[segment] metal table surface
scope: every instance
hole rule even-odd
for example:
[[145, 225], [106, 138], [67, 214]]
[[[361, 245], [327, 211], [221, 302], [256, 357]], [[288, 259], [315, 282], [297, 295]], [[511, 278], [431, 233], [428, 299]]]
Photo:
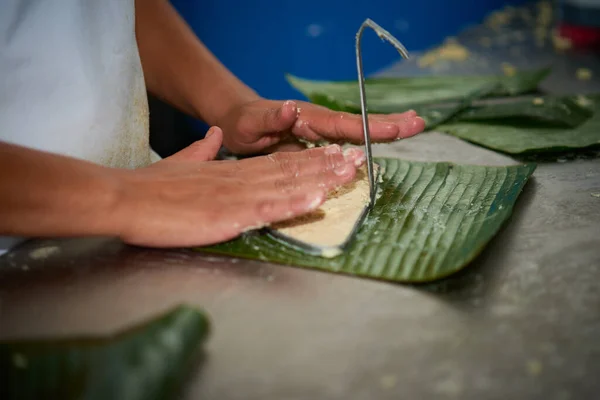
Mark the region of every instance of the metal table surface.
[[[392, 284], [265, 263], [210, 256], [185, 250], [156, 250], [128, 247], [112, 239], [43, 240], [29, 243], [0, 259], [0, 334], [1, 338], [58, 334], [109, 333], [183, 302], [198, 305], [210, 314], [214, 330], [206, 345], [206, 357], [186, 387], [184, 397], [192, 399], [442, 399], [589, 399], [598, 397], [600, 369], [600, 197], [600, 158], [575, 158], [540, 164], [519, 199], [512, 218], [473, 264], [457, 275], [433, 285], [415, 286]], [[515, 162], [505, 157], [442, 134], [430, 133], [389, 146], [375, 146], [375, 154], [426, 160], [445, 160], [479, 164], [499, 164]], [[543, 88], [553, 91], [600, 90], [597, 78], [582, 84], [573, 78], [575, 68], [582, 63], [599, 74], [599, 60], [591, 56], [556, 57], [540, 49], [538, 56], [522, 60], [520, 65], [550, 61], [558, 67]], [[404, 75], [420, 72], [413, 63], [403, 63], [383, 73]], [[487, 72], [492, 71], [500, 51], [487, 49], [480, 55], [489, 59]]]

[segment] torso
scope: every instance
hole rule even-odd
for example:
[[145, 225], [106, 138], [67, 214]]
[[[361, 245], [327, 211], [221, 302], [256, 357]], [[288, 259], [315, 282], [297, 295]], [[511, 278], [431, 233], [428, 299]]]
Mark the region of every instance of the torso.
[[[142, 69], [135, 37], [134, 0], [63, 0], [59, 1], [39, 0], [4, 0], [0, 17], [0, 141], [12, 143], [87, 160], [110, 167], [135, 168], [150, 164], [147, 97]], [[4, 238], [0, 238], [0, 253]]]

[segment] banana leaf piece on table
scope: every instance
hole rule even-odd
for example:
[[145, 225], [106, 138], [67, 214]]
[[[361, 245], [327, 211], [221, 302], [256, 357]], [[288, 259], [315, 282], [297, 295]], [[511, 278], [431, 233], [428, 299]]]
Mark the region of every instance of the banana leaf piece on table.
[[214, 246], [199, 248], [198, 251], [222, 254], [338, 273], [349, 274], [376, 279], [401, 282], [425, 282], [437, 280], [459, 271], [477, 256], [498, 231], [511, 214], [516, 200], [525, 184], [535, 169], [533, 164], [501, 167], [458, 165], [446, 163], [418, 162], [376, 157], [375, 161], [384, 169], [383, 180], [380, 184], [381, 195], [357, 232], [343, 253], [333, 258], [313, 256], [282, 242], [263, 232], [250, 232], [234, 240]]
[[527, 120], [539, 121], [541, 126], [547, 124], [551, 124], [555, 127], [560, 127], [573, 128], [579, 126], [594, 115], [594, 111], [591, 105], [583, 104], [575, 97], [571, 96], [546, 96], [540, 97], [521, 99], [504, 99], [483, 105], [473, 103], [455, 119], [462, 122], [481, 121], [485, 121], [489, 123], [500, 122], [505, 119], [509, 119], [513, 120], [521, 118]]
[[167, 399], [175, 392], [191, 364], [192, 358], [209, 332], [209, 320], [201, 311], [185, 306], [181, 306], [165, 314], [112, 337], [48, 339], [0, 342], [0, 396], [3, 400], [22, 399], [43, 399], [130, 400]]
[[[427, 76], [400, 78], [372, 78], [365, 81], [369, 112], [378, 113], [393, 113], [400, 112], [426, 105], [433, 105], [450, 101], [461, 101], [477, 92], [491, 96], [511, 96], [534, 91], [550, 72], [549, 68], [518, 72], [513, 76]], [[358, 81], [315, 81], [287, 75], [288, 82], [312, 102], [336, 110], [360, 113], [360, 106]], [[485, 89], [491, 86], [496, 86], [493, 91], [486, 93]]]
[[484, 97], [485, 97], [497, 89], [498, 84], [494, 83], [487, 86], [475, 90], [471, 93], [469, 93], [459, 102], [449, 103], [441, 105], [430, 104], [426, 105], [415, 105], [412, 109], [416, 111], [419, 116], [424, 119], [426, 128], [426, 130], [431, 130], [441, 124], [453, 119], [459, 118], [463, 113], [463, 111], [468, 110], [475, 101]]
[[[555, 121], [551, 123], [542, 121], [539, 115], [534, 119], [527, 119], [507, 116], [493, 120], [477, 121], [451, 121], [438, 126], [436, 130], [450, 134], [484, 147], [505, 153], [516, 155], [523, 155], [545, 153], [556, 153], [600, 146], [600, 95], [593, 95], [585, 98], [591, 103], [588, 107], [592, 116], [587, 118], [584, 122], [573, 128], [568, 128], [558, 125]], [[570, 107], [572, 121], [585, 118], [585, 112], [581, 112], [581, 108], [576, 111]], [[557, 114], [551, 107], [546, 110], [550, 114], [549, 119], [556, 118]], [[514, 104], [515, 110], [519, 108], [519, 104]], [[491, 108], [488, 113], [494, 113]], [[520, 108], [524, 112], [525, 106]], [[505, 111], [500, 109], [499, 114]]]

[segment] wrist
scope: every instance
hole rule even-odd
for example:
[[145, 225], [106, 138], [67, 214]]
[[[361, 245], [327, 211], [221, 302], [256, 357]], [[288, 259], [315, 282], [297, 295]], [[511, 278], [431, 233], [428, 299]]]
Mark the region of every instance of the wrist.
[[88, 190], [82, 190], [81, 194], [89, 200], [82, 200], [82, 203], [87, 203], [87, 208], [89, 208], [89, 213], [84, 212], [87, 217], [82, 218], [87, 226], [81, 228], [90, 235], [99, 236], [120, 237], [124, 227], [128, 222], [128, 213], [124, 212], [123, 206], [126, 189], [126, 181], [124, 178], [128, 171], [114, 168], [101, 167], [101, 170], [91, 177]]
[[235, 85], [234, 88], [223, 88], [214, 95], [205, 97], [200, 96], [199, 100], [195, 105], [196, 115], [207, 124], [210, 126], [221, 126], [231, 113], [245, 104], [263, 99], [253, 90], [245, 85], [241, 84], [240, 86]]
[[[145, 199], [138, 187], [139, 179], [136, 178], [140, 171], [138, 170], [116, 169], [111, 169], [110, 174], [110, 178], [105, 184], [107, 188], [107, 194], [104, 208], [107, 221], [103, 227], [107, 232], [108, 236], [117, 237], [124, 240], [140, 218], [151, 218], [151, 210], [145, 210]], [[144, 215], [146, 211], [150, 211], [148, 214]]]

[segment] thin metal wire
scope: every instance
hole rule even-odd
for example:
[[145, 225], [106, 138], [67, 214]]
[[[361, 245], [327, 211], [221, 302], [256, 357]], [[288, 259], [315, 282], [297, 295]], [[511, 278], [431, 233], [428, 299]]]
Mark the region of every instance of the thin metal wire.
[[375, 203], [376, 189], [372, 157], [370, 135], [368, 123], [368, 118], [366, 98], [365, 82], [362, 59], [361, 46], [361, 41], [363, 32], [366, 27], [372, 28], [380, 38], [386, 40], [395, 47], [405, 60], [409, 58], [408, 50], [392, 35], [387, 31], [370, 19], [366, 19], [360, 27], [356, 35], [356, 56], [360, 94], [361, 110], [364, 136], [366, 157], [370, 191], [370, 207]]

